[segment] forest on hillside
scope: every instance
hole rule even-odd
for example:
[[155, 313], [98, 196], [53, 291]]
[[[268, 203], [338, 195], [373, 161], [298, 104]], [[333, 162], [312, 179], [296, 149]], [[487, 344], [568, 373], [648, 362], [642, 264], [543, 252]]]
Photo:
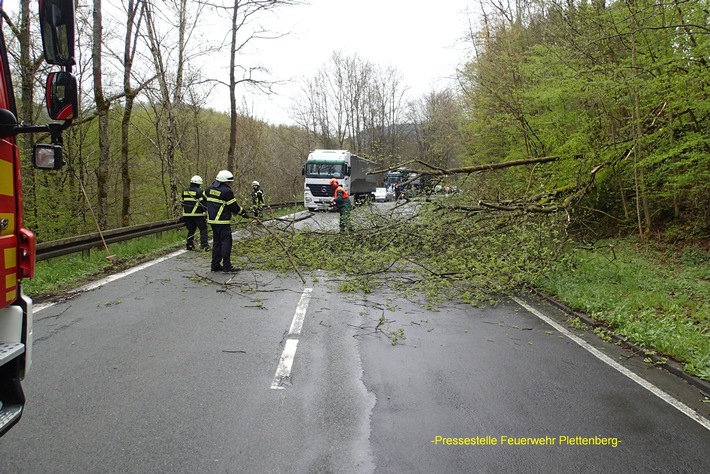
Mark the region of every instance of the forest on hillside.
[[[254, 18], [268, 9], [287, 8], [297, 14], [298, 2], [287, 0], [239, 0], [232, 2], [126, 0], [103, 10], [101, 0], [77, 5], [77, 64], [74, 71], [79, 79], [81, 116], [64, 135], [66, 167], [56, 172], [35, 172], [27, 162], [23, 171], [26, 224], [44, 241], [95, 231], [94, 215], [104, 229], [176, 217], [180, 192], [194, 173], [210, 182], [219, 169], [231, 169], [236, 176], [235, 194], [244, 201], [252, 180], [259, 180], [271, 203], [302, 198], [301, 167], [309, 151], [316, 148], [345, 148], [376, 161], [384, 169], [404, 163], [463, 190], [468, 203], [450, 211], [464, 213], [497, 212], [560, 213], [571, 227], [591, 236], [637, 234], [642, 238], [707, 239], [710, 229], [710, 111], [708, 62], [710, 57], [710, 1], [558, 1], [481, 2], [482, 15], [470, 19], [469, 56], [456, 75], [456, 85], [412, 98], [395, 64], [382, 68], [363, 58], [334, 51], [330, 60], [304, 82], [291, 112], [295, 125], [267, 124], [241, 98], [249, 88], [269, 89], [270, 83], [261, 77], [257, 65], [243, 63], [240, 54], [244, 37], [254, 38]], [[3, 33], [10, 44], [20, 120], [33, 123], [45, 121], [39, 77], [45, 77], [32, 1], [22, 0], [15, 16], [3, 12]], [[220, 13], [235, 34], [223, 44], [211, 44], [199, 33], [201, 17], [210, 11]], [[197, 58], [210, 48], [219, 48], [232, 59], [228, 77], [209, 77], [209, 72], [195, 66]], [[219, 112], [203, 106], [215, 87], [229, 88], [230, 112]], [[27, 136], [21, 145], [26, 152], [39, 137]]]

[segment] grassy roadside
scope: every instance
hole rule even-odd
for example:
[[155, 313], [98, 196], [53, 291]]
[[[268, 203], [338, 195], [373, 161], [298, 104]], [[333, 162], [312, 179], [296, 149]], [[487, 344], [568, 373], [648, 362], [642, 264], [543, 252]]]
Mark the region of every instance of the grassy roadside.
[[103, 276], [115, 273], [148, 260], [164, 255], [172, 251], [184, 248], [185, 230], [181, 229], [143, 237], [125, 242], [108, 245], [110, 254], [114, 256], [110, 261], [104, 248], [92, 249], [88, 255], [77, 253], [42, 261], [36, 263], [35, 276], [32, 280], [24, 280], [23, 284], [25, 293], [32, 297], [36, 302], [40, 302], [52, 296], [75, 288]]
[[593, 248], [577, 248], [568, 252], [553, 271], [535, 283], [542, 291], [553, 296], [575, 310], [585, 313], [617, 334], [627, 338], [636, 345], [664, 356], [670, 356], [683, 364], [686, 371], [704, 380], [710, 380], [710, 252], [697, 246], [673, 247], [650, 243], [641, 244], [635, 239], [622, 240], [616, 239], [596, 244]]

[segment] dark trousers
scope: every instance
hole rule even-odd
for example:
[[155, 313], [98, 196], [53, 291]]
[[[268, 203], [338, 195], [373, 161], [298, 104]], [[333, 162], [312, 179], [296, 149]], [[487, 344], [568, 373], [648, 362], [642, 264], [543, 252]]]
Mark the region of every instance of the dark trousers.
[[187, 231], [186, 248], [189, 250], [194, 249], [194, 234], [198, 228], [200, 232], [200, 247], [204, 248], [208, 247], [208, 234], [206, 222], [206, 218], [202, 216], [185, 216], [184, 221]]
[[232, 267], [231, 258], [231, 251], [233, 239], [232, 236], [231, 226], [227, 224], [211, 224], [213, 235], [213, 241], [212, 254], [211, 269], [215, 271], [223, 268], [227, 269]]

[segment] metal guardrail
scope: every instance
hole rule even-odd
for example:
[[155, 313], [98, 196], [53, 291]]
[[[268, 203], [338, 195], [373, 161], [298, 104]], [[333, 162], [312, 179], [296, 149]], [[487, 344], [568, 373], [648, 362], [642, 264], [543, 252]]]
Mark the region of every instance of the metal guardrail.
[[[84, 251], [103, 246], [100, 233], [87, 234], [36, 244], [36, 260], [40, 261]], [[113, 229], [102, 232], [103, 240], [108, 244], [126, 241], [145, 236], [183, 228], [185, 224], [178, 222], [175, 218], [151, 223]], [[302, 204], [302, 200], [291, 202], [272, 204], [266, 207], [273, 209], [278, 209], [296, 206]]]

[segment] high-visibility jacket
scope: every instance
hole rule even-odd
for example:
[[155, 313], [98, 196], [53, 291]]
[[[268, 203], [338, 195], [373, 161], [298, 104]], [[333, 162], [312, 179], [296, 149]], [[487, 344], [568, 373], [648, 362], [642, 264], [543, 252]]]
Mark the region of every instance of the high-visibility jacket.
[[349, 197], [349, 195], [345, 189], [341, 186], [339, 185], [336, 187], [335, 188], [333, 197], [335, 198], [339, 197], [337, 195], [339, 190], [342, 190], [344, 199]]
[[205, 191], [205, 195], [207, 202], [207, 222], [210, 224], [229, 224], [233, 213], [242, 215], [243, 217], [247, 216], [246, 212], [237, 203], [231, 188], [222, 182], [216, 181]]
[[191, 183], [189, 188], [183, 191], [182, 196], [182, 215], [186, 217], [203, 217], [206, 213], [206, 202], [203, 191], [196, 183]]

